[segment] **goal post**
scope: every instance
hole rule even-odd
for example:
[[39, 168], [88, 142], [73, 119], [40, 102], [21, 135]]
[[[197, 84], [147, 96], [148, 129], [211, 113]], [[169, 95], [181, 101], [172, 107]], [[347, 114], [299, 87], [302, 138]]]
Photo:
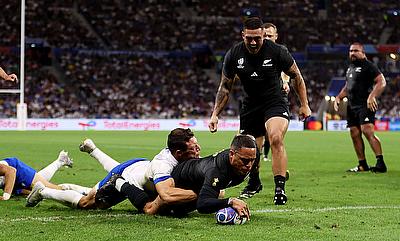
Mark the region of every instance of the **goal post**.
[[26, 103], [18, 103], [17, 106], [17, 124], [18, 130], [26, 130], [27, 118], [27, 107]]
[[26, 130], [27, 114], [27, 106], [25, 102], [24, 101], [24, 78], [25, 70], [24, 72], [25, 60], [25, 0], [21, 0], [21, 22], [20, 55], [20, 77], [19, 75], [20, 83], [20, 90], [19, 88], [20, 99], [19, 103], [17, 105], [17, 114], [18, 126], [18, 130]]

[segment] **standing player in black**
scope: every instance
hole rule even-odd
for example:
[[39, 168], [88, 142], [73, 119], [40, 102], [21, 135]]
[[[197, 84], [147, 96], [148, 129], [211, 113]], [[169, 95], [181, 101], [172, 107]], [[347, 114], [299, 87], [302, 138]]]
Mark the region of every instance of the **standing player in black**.
[[[359, 43], [354, 43], [350, 46], [349, 55], [351, 63], [346, 73], [346, 84], [335, 99], [334, 106], [336, 112], [341, 99], [347, 96], [349, 100], [347, 108], [347, 124], [349, 128], [354, 148], [358, 158], [359, 162], [358, 166], [347, 171], [356, 172], [370, 171], [385, 173], [387, 169], [384, 162], [381, 144], [379, 139], [374, 133], [374, 129], [375, 113], [378, 106], [376, 98], [382, 93], [386, 84], [386, 81], [383, 75], [366, 57], [364, 50], [363, 45]], [[376, 167], [369, 167], [366, 160], [365, 153], [365, 146], [361, 135], [364, 134], [376, 156]]]
[[185, 214], [196, 209], [201, 213], [212, 213], [218, 211], [219, 209], [231, 206], [242, 216], [249, 218], [250, 214], [247, 204], [242, 200], [235, 198], [219, 198], [221, 190], [237, 185], [243, 182], [248, 175], [254, 163], [259, 160], [260, 156], [257, 152], [255, 140], [253, 136], [240, 134], [235, 136], [231, 144], [230, 148], [209, 156], [203, 158], [193, 159], [179, 163], [173, 170], [171, 175], [174, 179], [175, 187], [194, 191], [198, 197], [194, 202], [177, 204], [166, 207], [158, 196], [153, 202], [149, 202], [149, 195], [142, 190], [128, 183], [123, 184], [121, 188], [121, 193], [125, 194], [134, 206], [148, 214], [155, 214], [163, 207], [174, 214], [179, 215]]
[[[209, 122], [209, 128], [211, 132], [217, 131], [218, 117], [228, 101], [236, 76], [240, 79], [246, 94], [240, 114], [240, 128], [242, 133], [250, 134], [257, 138], [263, 136], [267, 131], [272, 153], [272, 171], [274, 176], [275, 186], [274, 204], [281, 205], [286, 204], [287, 198], [285, 192], [285, 179], [287, 167], [287, 157], [283, 141], [288, 127], [290, 113], [282, 91], [281, 72], [285, 72], [293, 81], [293, 87], [297, 94], [301, 105], [299, 109], [299, 117], [304, 118], [310, 117], [311, 111], [308, 104], [305, 84], [301, 74], [294, 60], [286, 48], [271, 41], [263, 41], [263, 31], [261, 18], [249, 18], [244, 23], [244, 28], [242, 34], [243, 41], [232, 47], [225, 56], [221, 80], [216, 98], [213, 112]], [[251, 174], [246, 191], [254, 195], [262, 188], [258, 170]]]
[[[276, 42], [278, 35], [277, 28], [274, 24], [270, 23], [265, 23], [261, 26], [264, 28], [264, 38], [273, 42]], [[269, 142], [267, 133], [265, 133], [265, 138], [261, 137], [256, 139], [257, 144], [258, 146], [262, 146], [262, 144], [261, 144], [264, 138], [264, 151], [263, 153], [264, 157], [264, 161], [270, 161], [270, 159], [268, 159], [268, 155], [270, 148], [270, 144]], [[281, 72], [282, 86], [282, 91], [284, 91], [286, 101], [288, 102], [287, 104], [289, 105], [288, 96], [290, 89], [289, 85], [290, 77], [283, 72]], [[243, 195], [247, 195], [250, 193], [244, 192]]]

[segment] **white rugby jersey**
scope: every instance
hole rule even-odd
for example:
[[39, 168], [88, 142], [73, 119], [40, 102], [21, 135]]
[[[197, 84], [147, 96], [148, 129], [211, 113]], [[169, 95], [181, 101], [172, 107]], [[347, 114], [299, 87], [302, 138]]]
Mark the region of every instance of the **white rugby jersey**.
[[155, 156], [152, 161], [140, 161], [133, 164], [129, 166], [123, 171], [122, 175], [125, 179], [125, 180], [139, 188], [147, 191], [151, 191], [155, 192], [155, 184], [162, 181], [166, 180], [171, 177], [171, 173], [173, 169], [178, 163], [178, 162], [172, 155], [168, 148], [164, 148], [160, 153]]
[[171, 173], [173, 169], [177, 164], [178, 166], [178, 162], [167, 147], [160, 152], [160, 153], [156, 155], [150, 163], [150, 165], [146, 172], [146, 177], [150, 180], [155, 184], [162, 181], [166, 180], [171, 177]]

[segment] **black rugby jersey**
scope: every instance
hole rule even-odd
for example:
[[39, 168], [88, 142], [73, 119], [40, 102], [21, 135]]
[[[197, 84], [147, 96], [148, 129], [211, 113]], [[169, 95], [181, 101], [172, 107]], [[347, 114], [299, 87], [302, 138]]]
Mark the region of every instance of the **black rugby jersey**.
[[354, 107], [367, 106], [367, 100], [369, 95], [373, 88], [375, 78], [381, 73], [378, 68], [374, 65], [367, 59], [357, 60], [352, 62], [347, 70], [346, 74], [347, 88], [347, 94], [349, 101], [349, 106]]
[[232, 47], [227, 53], [224, 60], [223, 69], [223, 74], [227, 77], [231, 79], [237, 74], [241, 81], [246, 95], [244, 101], [246, 103], [272, 103], [281, 101], [284, 96], [281, 90], [282, 88], [281, 71], [285, 72], [295, 63], [293, 58], [285, 47], [268, 40], [266, 40], [257, 54], [250, 54], [246, 48], [244, 42], [239, 43]]
[[[193, 159], [179, 163], [174, 169], [171, 174], [175, 182], [175, 187], [193, 190], [198, 196], [197, 205], [197, 210], [202, 213], [208, 213], [215, 212], [224, 207], [228, 207], [228, 198], [222, 199], [217, 199], [221, 190], [233, 186], [235, 186], [243, 182], [246, 177], [237, 175], [230, 164], [229, 157], [229, 148], [218, 153], [203, 158]], [[256, 158], [260, 158], [258, 154]]]

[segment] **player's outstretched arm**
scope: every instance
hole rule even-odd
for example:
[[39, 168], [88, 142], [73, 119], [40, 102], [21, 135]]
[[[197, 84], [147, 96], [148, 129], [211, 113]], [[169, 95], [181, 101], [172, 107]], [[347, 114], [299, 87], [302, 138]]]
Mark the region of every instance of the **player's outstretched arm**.
[[311, 115], [311, 111], [308, 104], [307, 94], [305, 82], [297, 65], [295, 61], [292, 65], [285, 73], [290, 76], [291, 79], [293, 79], [293, 87], [299, 99], [300, 103], [299, 115], [303, 120]]
[[347, 96], [347, 81], [344, 86], [336, 97], [334, 103], [334, 110], [337, 111], [338, 111], [340, 102], [341, 100], [342, 99]]
[[0, 200], [7, 200], [10, 198], [12, 191], [14, 187], [16, 176], [16, 169], [13, 167], [8, 166], [3, 164], [0, 164], [0, 174], [2, 177], [3, 175], [5, 179], [4, 182], [5, 182], [4, 187], [4, 192], [2, 197]]
[[184, 203], [192, 201], [197, 199], [197, 195], [191, 190], [187, 190], [175, 187], [174, 178], [170, 178], [164, 181], [160, 182], [158, 182], [155, 186], [157, 191], [161, 199], [167, 204], [171, 204]]
[[227, 78], [222, 72], [221, 80], [217, 93], [214, 107], [209, 123], [209, 129], [212, 133], [217, 131], [218, 119], [219, 114], [221, 113], [227, 103], [229, 99], [230, 93], [232, 90], [234, 82], [234, 79]]
[[367, 100], [367, 105], [370, 110], [374, 112], [376, 112], [378, 105], [376, 99], [376, 97], [379, 97], [383, 91], [386, 85], [386, 81], [383, 75], [384, 74], [379, 74], [374, 80], [375, 84]]

